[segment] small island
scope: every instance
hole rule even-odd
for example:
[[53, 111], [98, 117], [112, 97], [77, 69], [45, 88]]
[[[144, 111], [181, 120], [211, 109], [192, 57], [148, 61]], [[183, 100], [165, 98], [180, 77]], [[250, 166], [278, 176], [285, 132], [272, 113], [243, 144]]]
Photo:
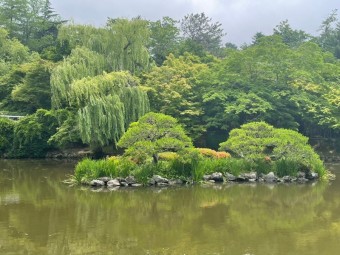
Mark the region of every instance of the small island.
[[233, 182], [240, 183], [255, 182], [278, 183], [304, 183], [321, 179], [328, 179], [327, 171], [319, 157], [308, 143], [308, 138], [292, 130], [276, 128], [264, 122], [251, 122], [231, 131], [228, 140], [220, 144], [219, 151], [206, 148], [195, 148], [182, 127], [175, 118], [159, 113], [149, 112], [136, 122], [131, 123], [129, 128], [118, 142], [118, 147], [126, 149], [122, 155], [109, 157], [99, 160], [84, 159], [77, 164], [74, 176], [70, 179], [73, 183], [93, 186], [114, 188], [121, 187], [162, 186], [201, 183], [212, 183]]

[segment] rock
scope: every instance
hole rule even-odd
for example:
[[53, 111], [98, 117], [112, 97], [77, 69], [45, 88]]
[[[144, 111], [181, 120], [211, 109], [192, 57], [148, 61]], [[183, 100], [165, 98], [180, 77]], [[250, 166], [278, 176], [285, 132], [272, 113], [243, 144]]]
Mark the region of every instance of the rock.
[[305, 177], [306, 179], [311, 180], [315, 180], [319, 178], [319, 177], [318, 173], [312, 172], [308, 172]]
[[165, 183], [169, 183], [168, 179], [162, 177], [158, 175], [154, 175], [152, 178], [156, 184]]
[[290, 183], [293, 182], [293, 178], [290, 176], [285, 176], [282, 178], [282, 182], [286, 183]]
[[203, 180], [205, 181], [209, 181], [210, 179], [210, 175], [203, 175]]
[[108, 180], [107, 185], [108, 187], [112, 187], [121, 186], [121, 184], [118, 179], [113, 179], [109, 181]]
[[242, 174], [248, 181], [252, 180], [256, 180], [257, 178], [257, 173], [255, 172], [251, 172]]
[[235, 181], [237, 178], [233, 175], [227, 172], [226, 174], [225, 172], [225, 176], [227, 180], [228, 181]]
[[235, 181], [238, 182], [247, 182], [247, 180], [243, 174], [239, 174], [241, 175], [238, 175]]
[[297, 172], [297, 176], [296, 174], [297, 178], [305, 178], [306, 174], [304, 172], [301, 171]]
[[160, 187], [165, 186], [169, 186], [169, 183], [161, 182], [156, 184], [158, 185], [156, 186], [162, 186]]
[[136, 182], [135, 177], [133, 176], [129, 176], [125, 178], [125, 182], [129, 185], [135, 184]]
[[169, 180], [169, 184], [172, 185], [183, 185], [184, 183], [184, 181], [180, 179], [171, 179], [173, 180]]
[[98, 180], [103, 181], [106, 186], [108, 182], [109, 181], [112, 179], [110, 177], [102, 177], [98, 178]]
[[152, 178], [148, 181], [148, 185], [153, 186], [151, 185], [156, 185], [156, 181]]
[[105, 183], [103, 181], [99, 180], [92, 180], [90, 183], [90, 184], [92, 187], [96, 187], [105, 186]]
[[219, 172], [215, 172], [215, 173], [210, 174], [212, 175], [204, 175], [203, 178], [204, 181], [209, 181], [213, 180], [215, 182], [221, 182], [225, 181], [223, 179], [223, 174]]
[[121, 181], [120, 183], [122, 187], [123, 186], [126, 187], [130, 185], [125, 181]]
[[264, 181], [267, 182], [271, 183], [273, 182], [277, 182], [277, 178], [278, 179], [273, 172], [272, 172], [268, 173], [269, 174], [263, 176]]
[[223, 174], [219, 172], [216, 172], [210, 175], [210, 179], [208, 180], [212, 180], [216, 182], [221, 182], [225, 181], [223, 179]]

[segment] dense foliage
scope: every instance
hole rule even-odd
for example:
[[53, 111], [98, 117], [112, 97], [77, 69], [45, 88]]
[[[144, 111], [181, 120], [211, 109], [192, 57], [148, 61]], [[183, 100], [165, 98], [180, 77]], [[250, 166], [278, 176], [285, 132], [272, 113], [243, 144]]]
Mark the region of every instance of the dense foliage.
[[176, 118], [159, 113], [150, 112], [142, 117], [138, 122], [131, 123], [129, 128], [125, 134], [121, 138], [118, 143], [118, 147], [127, 148], [124, 154], [129, 156], [138, 163], [142, 163], [146, 161], [148, 157], [153, 156], [155, 161], [157, 161], [158, 153], [163, 152], [176, 152], [192, 146], [190, 138], [185, 133], [182, 127], [177, 122]]
[[233, 129], [228, 140], [220, 145], [221, 153], [208, 148], [191, 148], [190, 140], [184, 133], [182, 129], [172, 117], [155, 113], [148, 113], [137, 122], [131, 124], [128, 130], [119, 141], [118, 145], [126, 148], [125, 153], [121, 156], [96, 161], [88, 159], [78, 162], [73, 180], [78, 183], [88, 183], [96, 178], [108, 176], [112, 178], [132, 176], [136, 177], [139, 182], [146, 184], [155, 174], [170, 178], [180, 179], [189, 182], [195, 182], [202, 181], [202, 176], [216, 172], [232, 174], [237, 176], [243, 173], [255, 172], [260, 175], [272, 172], [281, 177], [289, 175], [293, 177], [298, 175], [298, 171], [306, 174], [317, 173], [319, 177], [324, 177], [326, 172], [322, 162], [311, 146], [307, 144], [308, 138], [293, 130], [277, 129], [263, 122], [254, 122], [242, 125], [240, 129]]
[[283, 129], [277, 129], [270, 125], [264, 122], [254, 122], [242, 125], [240, 129], [234, 129], [230, 132], [228, 140], [220, 144], [220, 150], [225, 151], [229, 151], [236, 155], [236, 156], [244, 158], [245, 160], [255, 162], [267, 159], [267, 161], [284, 161], [294, 162], [299, 165], [298, 170], [308, 169], [317, 172], [321, 175], [323, 175], [325, 170], [319, 157], [308, 143], [308, 138], [293, 130]]
[[[339, 23], [336, 10], [321, 23], [319, 35], [314, 37], [301, 30], [292, 28], [287, 20], [283, 21], [274, 28], [271, 36], [259, 32], [254, 35], [252, 43], [239, 48], [231, 43], [222, 44], [225, 34], [220, 23], [209, 18], [203, 13], [186, 15], [181, 21], [166, 17], [156, 21], [148, 21], [138, 17], [130, 19], [120, 18], [109, 18], [104, 26], [80, 25], [65, 21], [55, 12], [48, 0], [0, 0], [0, 114], [27, 116], [14, 124], [14, 133], [5, 127], [1, 132], [13, 138], [13, 145], [7, 150], [1, 149], [1, 154], [24, 157], [41, 156], [51, 148], [70, 148], [80, 146], [90, 146], [94, 151], [102, 152], [108, 148], [115, 148], [129, 125], [151, 110], [156, 113], [166, 114], [176, 118], [195, 145], [201, 147], [217, 148], [219, 143], [226, 140], [231, 130], [249, 122], [264, 121], [276, 127], [298, 131], [309, 137], [325, 137], [338, 138], [340, 133], [340, 100]], [[149, 143], [149, 151], [166, 152], [158, 143], [157, 148], [148, 141], [139, 141], [145, 146]], [[138, 146], [127, 143], [128, 151], [135, 153]], [[0, 148], [6, 148], [9, 140], [3, 139]], [[47, 113], [53, 115], [47, 124], [44, 119]], [[289, 137], [288, 133], [281, 128], [282, 135]], [[32, 141], [31, 156], [27, 148]]]

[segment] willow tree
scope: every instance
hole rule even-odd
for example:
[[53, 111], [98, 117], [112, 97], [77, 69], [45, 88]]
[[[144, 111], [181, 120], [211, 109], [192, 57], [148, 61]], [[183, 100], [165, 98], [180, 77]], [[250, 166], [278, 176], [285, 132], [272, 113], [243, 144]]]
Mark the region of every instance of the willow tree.
[[106, 145], [115, 144], [124, 133], [126, 128], [131, 122], [135, 121], [143, 115], [149, 110], [149, 104], [147, 96], [145, 92], [141, 90], [136, 79], [127, 72], [114, 72], [106, 73], [92, 77], [87, 77], [82, 79], [76, 80], [69, 84], [68, 91], [65, 95], [66, 104], [77, 111], [77, 123], [80, 133], [81, 138], [83, 143], [90, 144], [93, 148], [98, 149]]
[[128, 70], [133, 73], [146, 69], [149, 65], [149, 61], [150, 57], [147, 48], [149, 42], [150, 32], [147, 21], [140, 18], [135, 18], [130, 20], [126, 19], [109, 19], [105, 27], [98, 28], [88, 25], [79, 25], [71, 24], [60, 27], [58, 38], [62, 41], [68, 41], [71, 47], [75, 48], [80, 46], [85, 47], [92, 51], [96, 52], [104, 57], [107, 71], [113, 71]]
[[105, 69], [105, 61], [103, 56], [84, 47], [78, 47], [73, 50], [70, 56], [54, 69], [51, 75], [52, 104], [54, 108], [61, 108], [67, 106], [68, 93], [70, 89], [71, 83], [84, 77], [93, 77], [97, 75], [102, 74]]

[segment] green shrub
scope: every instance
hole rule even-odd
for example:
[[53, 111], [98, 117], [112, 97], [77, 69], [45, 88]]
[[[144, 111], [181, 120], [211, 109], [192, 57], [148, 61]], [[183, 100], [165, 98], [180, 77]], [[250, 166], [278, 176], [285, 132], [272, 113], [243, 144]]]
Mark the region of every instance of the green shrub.
[[44, 157], [49, 149], [54, 148], [46, 141], [56, 132], [58, 125], [58, 121], [53, 111], [49, 111], [41, 109], [34, 114], [21, 119], [16, 123], [14, 130], [14, 134], [13, 147], [9, 156], [19, 158], [35, 158]]
[[14, 135], [15, 122], [11, 120], [4, 118], [0, 118], [0, 156], [5, 153], [9, 152], [12, 148], [12, 146]]
[[[220, 144], [220, 150], [232, 151], [247, 161], [255, 163], [255, 168], [260, 172], [264, 172], [268, 170], [262, 163], [265, 158], [271, 158], [275, 161], [281, 160], [289, 160], [286, 162], [292, 162], [292, 161], [301, 166], [304, 171], [313, 171], [317, 172], [322, 176], [325, 174], [325, 169], [319, 157], [308, 143], [308, 138], [295, 131], [286, 129], [277, 129], [270, 125], [264, 122], [253, 122], [241, 126], [241, 128], [232, 130], [228, 140]], [[265, 167], [263, 171], [259, 168], [261, 165]]]

